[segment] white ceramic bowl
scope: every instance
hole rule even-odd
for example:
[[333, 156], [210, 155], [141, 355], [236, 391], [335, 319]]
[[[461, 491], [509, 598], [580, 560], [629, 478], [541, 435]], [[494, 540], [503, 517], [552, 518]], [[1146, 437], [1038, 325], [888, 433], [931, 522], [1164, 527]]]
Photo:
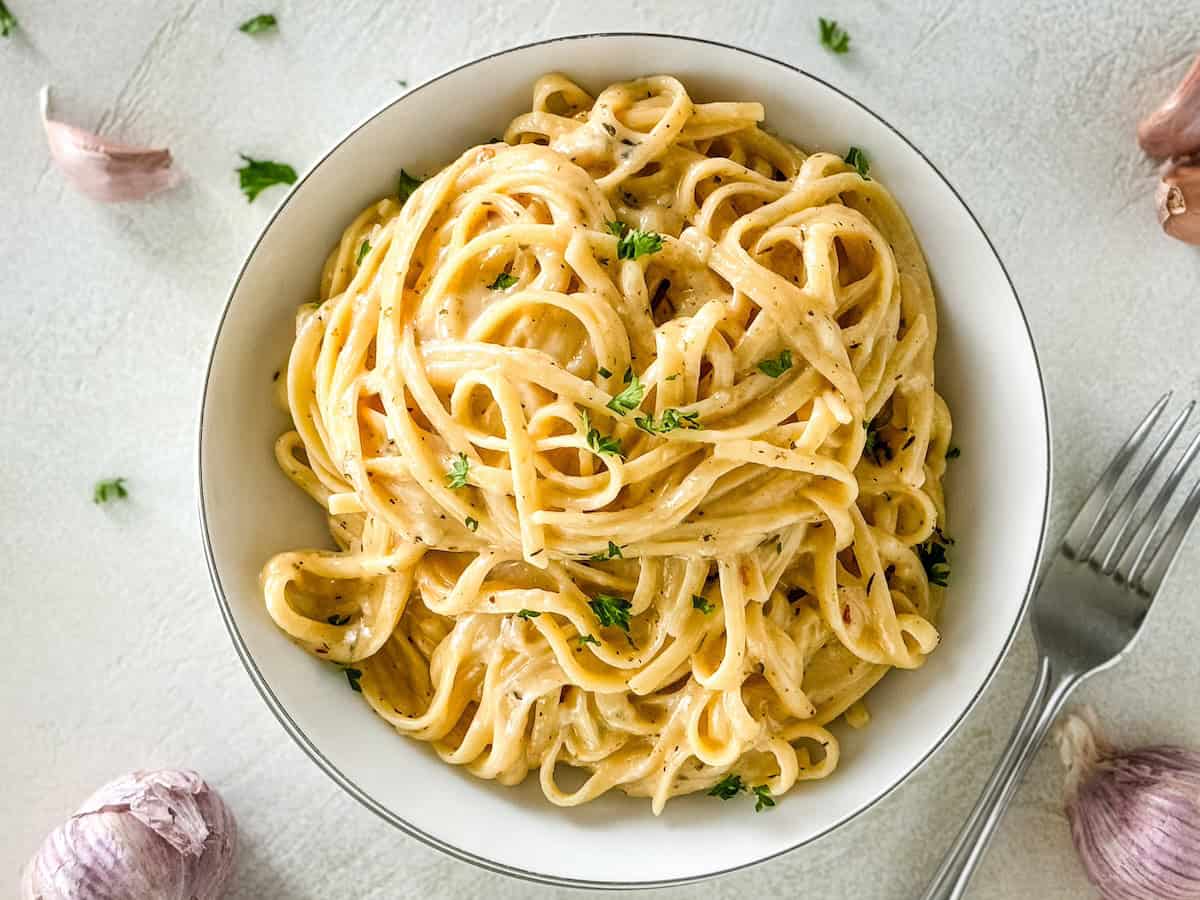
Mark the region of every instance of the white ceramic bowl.
[[[957, 194], [926, 158], [883, 120], [833, 86], [786, 64], [713, 42], [658, 35], [608, 34], [550, 40], [480, 59], [416, 87], [360, 124], [299, 181], [257, 241], [235, 283], [215, 340], [204, 394], [199, 437], [200, 512], [213, 584], [237, 651], [270, 709], [311, 758], [354, 797], [401, 830], [466, 861], [528, 879], [593, 887], [658, 885], [699, 879], [762, 861], [812, 840], [867, 808], [902, 781], [944, 741], [980, 695], [1008, 648], [1022, 614], [1043, 538], [1050, 474], [1047, 412], [1034, 347], [1014, 290], [984, 232]], [[272, 374], [287, 356], [295, 306], [312, 298], [326, 252], [360, 208], [392, 191], [399, 167], [427, 172], [504, 129], [511, 116], [527, 109], [536, 76], [561, 69], [592, 89], [649, 72], [677, 75], [696, 98], [762, 100], [770, 127], [804, 147], [842, 150], [852, 144], [868, 149], [873, 170], [905, 207], [927, 254], [940, 300], [939, 387], [949, 404], [962, 457], [949, 468], [948, 502], [956, 545], [939, 649], [919, 672], [893, 672], [871, 693], [871, 726], [843, 733], [843, 762], [829, 779], [801, 785], [766, 815], [747, 815], [747, 807], [698, 796], [671, 801], [662, 817], [651, 816], [648, 802], [613, 794], [578, 809], [559, 809], [543, 800], [534, 777], [515, 790], [481, 780], [441, 762], [427, 746], [397, 735], [349, 690], [340, 672], [291, 646], [265, 613], [258, 582], [260, 567], [277, 550], [330, 543], [317, 507], [276, 469], [271, 444], [288, 423], [272, 402]]]

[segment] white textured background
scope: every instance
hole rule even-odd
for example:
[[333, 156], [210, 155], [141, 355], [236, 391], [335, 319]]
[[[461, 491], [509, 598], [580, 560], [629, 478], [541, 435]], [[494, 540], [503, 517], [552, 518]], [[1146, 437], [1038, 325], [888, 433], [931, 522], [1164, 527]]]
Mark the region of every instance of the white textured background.
[[[1199, 44], [1194, 0], [1019, 3], [951, 0], [800, 2], [415, 2], [295, 0], [71, 0], [7, 0], [23, 30], [0, 46], [0, 579], [3, 602], [0, 894], [45, 833], [99, 783], [131, 767], [193, 765], [220, 788], [239, 816], [244, 843], [234, 898], [580, 897], [495, 876], [443, 857], [384, 825], [337, 789], [284, 734], [250, 686], [221, 623], [203, 562], [193, 489], [195, 423], [208, 345], [233, 276], [282, 189], [247, 205], [233, 175], [239, 150], [304, 168], [356, 122], [410, 84], [482, 53], [545, 36], [590, 30], [659, 30], [722, 39], [799, 64], [853, 94], [911, 138], [957, 187], [993, 239], [1023, 299], [1041, 353], [1054, 423], [1055, 537], [1112, 450], [1153, 399], [1168, 386], [1194, 396], [1200, 387], [1200, 252], [1161, 237], [1152, 210], [1153, 171], [1132, 140], [1136, 119], [1177, 81]], [[925, 768], [871, 812], [807, 849], [708, 885], [656, 893], [674, 897], [799, 897], [909, 898], [917, 894], [975, 797], [1007, 736], [1032, 677], [1032, 644], [1026, 630], [977, 711]], [[1083, 690], [1123, 739], [1199, 742], [1200, 541], [1193, 537], [1132, 658]], [[53, 83], [62, 117], [132, 140], [167, 143], [190, 177], [183, 187], [147, 205], [103, 207], [71, 191], [48, 163], [34, 98], [45, 82]], [[973, 885], [973, 898], [1089, 898], [1059, 807], [1060, 770], [1053, 751], [1044, 748]], [[816, 44], [816, 16], [835, 16], [852, 34], [852, 53], [835, 58]], [[132, 498], [106, 509], [91, 504], [92, 482], [109, 475], [127, 476]], [[264, 10], [280, 15], [280, 33], [248, 38], [235, 25]]]

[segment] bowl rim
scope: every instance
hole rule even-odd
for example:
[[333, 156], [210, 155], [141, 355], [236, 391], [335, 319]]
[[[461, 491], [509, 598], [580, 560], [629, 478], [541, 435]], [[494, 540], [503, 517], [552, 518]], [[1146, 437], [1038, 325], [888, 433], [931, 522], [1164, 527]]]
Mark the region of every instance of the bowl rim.
[[[978, 704], [1009, 654], [1018, 631], [1025, 618], [1045, 553], [1053, 478], [1051, 424], [1044, 375], [1030, 323], [1008, 270], [976, 215], [938, 167], [896, 127], [854, 96], [815, 74], [769, 55], [722, 41], [688, 35], [635, 31], [599, 31], [562, 35], [520, 44], [475, 57], [446, 69], [381, 105], [345, 133], [304, 172], [263, 226], [234, 278], [211, 341], [202, 388], [197, 430], [196, 485], [200, 529], [209, 576], [222, 617], [237, 654], [259, 694], [286, 732], [315, 764], [351, 797], [389, 824], [413, 838], [456, 859], [495, 873], [534, 883], [571, 888], [603, 890], [653, 889], [690, 884], [755, 867], [811, 844], [867, 812], [909, 780], [947, 743]], [[630, 37], [645, 37], [705, 45], [733, 51], [778, 65], [828, 88], [878, 121], [918, 155], [947, 187], [979, 232], [1004, 276], [1025, 329], [1040, 392], [1045, 432], [1044, 454], [1046, 477], [1039, 534], [1031, 569], [1018, 612], [1001, 649], [974, 695], [949, 727], [923, 756], [883, 791], [817, 833], [786, 848], [745, 863], [693, 875], [645, 881], [596, 881], [551, 875], [499, 863], [453, 845], [421, 829], [381, 804], [331, 762], [291, 717], [258, 668], [240, 632], [221, 582], [210, 537], [204, 494], [203, 449], [209, 390], [216, 353], [228, 315], [248, 266], [268, 232], [307, 179], [361, 129], [415, 92], [486, 60], [535, 47], [570, 41]]]

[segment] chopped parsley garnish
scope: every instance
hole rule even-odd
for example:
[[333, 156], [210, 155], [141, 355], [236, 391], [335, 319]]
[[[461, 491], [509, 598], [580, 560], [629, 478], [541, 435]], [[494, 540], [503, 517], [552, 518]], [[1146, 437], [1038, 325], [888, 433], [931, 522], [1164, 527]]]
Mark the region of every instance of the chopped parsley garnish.
[[355, 692], [361, 693], [362, 689], [359, 682], [363, 674], [361, 670], [356, 668], [345, 668], [344, 671], [350, 686]]
[[698, 430], [704, 428], [699, 420], [697, 411], [685, 413], [675, 408], [668, 408], [663, 411], [661, 422], [656, 425], [653, 416], [635, 417], [635, 423], [639, 428], [652, 434], [669, 432], [680, 429], [691, 430]]
[[840, 28], [835, 20], [828, 20], [823, 17], [819, 18], [820, 40], [821, 44], [834, 53], [841, 54], [848, 52], [849, 48], [850, 38], [847, 32]]
[[767, 358], [757, 363], [757, 369], [764, 374], [772, 378], [778, 378], [786, 371], [792, 368], [793, 364], [791, 350], [785, 349], [775, 358]]
[[624, 415], [638, 408], [644, 396], [644, 387], [636, 375], [632, 374], [631, 370], [627, 368], [625, 381], [626, 387], [606, 404], [607, 408], [619, 414]]
[[714, 611], [715, 606], [700, 595], [692, 595], [692, 604], [693, 608], [706, 615]]
[[364, 239], [358, 251], [356, 262], [356, 266], [360, 267], [364, 259], [369, 252], [371, 248], [369, 241]]
[[946, 547], [953, 544], [953, 540], [945, 536], [940, 529], [935, 527], [933, 534], [924, 542], [916, 546], [916, 552], [925, 570], [930, 584], [946, 588], [951, 571], [946, 555]]
[[945, 459], [949, 460], [951, 459], [955, 459], [961, 456], [961, 452], [960, 448], [956, 447], [951, 447], [946, 451], [945, 455]]
[[467, 516], [464, 521], [465, 526], [472, 532], [477, 532], [479, 524], [478, 520], [473, 517]]
[[467, 477], [469, 470], [469, 461], [464, 453], [459, 453], [453, 462], [451, 468], [446, 474], [446, 487], [454, 489], [464, 487], [468, 485]]
[[851, 145], [843, 160], [849, 165], [853, 167], [864, 180], [870, 180], [869, 176], [870, 162], [864, 151], [860, 148]]
[[326, 621], [331, 625], [338, 626], [342, 626], [350, 622], [351, 616], [349, 615], [334, 614], [329, 616]]
[[600, 641], [592, 635], [588, 634], [578, 635], [578, 640], [581, 646], [588, 644], [594, 644], [599, 645]]
[[518, 283], [518, 279], [507, 272], [502, 272], [497, 275], [495, 279], [488, 287], [492, 290], [505, 290]]
[[590, 556], [590, 560], [595, 561], [604, 561], [616, 558], [623, 558], [621, 548], [613, 542], [609, 540], [607, 550]]
[[583, 425], [586, 430], [586, 438], [589, 448], [597, 452], [623, 457], [623, 451], [620, 440], [610, 435], [604, 437], [597, 428], [591, 427], [589, 414], [585, 409], [582, 415]]
[[731, 799], [746, 789], [740, 776], [735, 774], [732, 774], [725, 777], [706, 793], [710, 796], [718, 797], [723, 800]]
[[766, 808], [775, 807], [776, 803], [775, 799], [771, 795], [768, 786], [764, 784], [756, 786], [752, 789], [756, 797], [755, 811], [760, 812]]
[[641, 256], [655, 253], [661, 251], [663, 244], [663, 236], [656, 232], [637, 229], [630, 229], [625, 223], [618, 221], [611, 221], [606, 223], [610, 232], [618, 238], [617, 249], [617, 255], [619, 259], [634, 260]]
[[879, 429], [874, 423], [863, 422], [866, 429], [866, 439], [864, 444], [863, 455], [868, 456], [879, 466], [883, 461], [892, 459], [895, 454], [887, 440], [880, 433]]
[[541, 612], [529, 609], [522, 609], [517, 614], [518, 617], [527, 620], [541, 616]]
[[599, 375], [603, 378], [607, 378], [611, 377], [613, 373], [608, 369], [603, 367], [599, 367], [597, 371]]
[[275, 15], [271, 14], [260, 14], [246, 21], [240, 25], [238, 30], [247, 34], [254, 34], [270, 30], [277, 28], [278, 23]]
[[629, 611], [631, 607], [630, 601], [616, 596], [605, 594], [600, 594], [588, 602], [590, 607], [602, 626], [615, 626], [629, 633]]
[[124, 477], [99, 481], [94, 487], [93, 500], [96, 504], [106, 503], [113, 499], [124, 498], [128, 496]]
[[0, 0], [0, 36], [7, 38], [18, 26], [17, 20], [7, 8], [2, 0]]
[[416, 178], [408, 174], [405, 170], [401, 169], [400, 175], [398, 181], [397, 193], [402, 206], [422, 183], [422, 179]]
[[297, 174], [291, 166], [273, 161], [257, 160], [243, 154], [239, 154], [246, 164], [238, 170], [240, 190], [247, 196], [248, 202], [252, 202], [263, 190], [278, 184], [294, 184], [297, 179]]

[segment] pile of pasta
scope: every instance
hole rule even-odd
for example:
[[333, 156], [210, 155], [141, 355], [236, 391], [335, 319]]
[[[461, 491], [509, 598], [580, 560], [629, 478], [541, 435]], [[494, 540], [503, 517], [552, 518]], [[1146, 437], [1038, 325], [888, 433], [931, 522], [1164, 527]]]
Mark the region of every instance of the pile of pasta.
[[343, 668], [379, 717], [480, 777], [516, 785], [535, 770], [548, 800], [567, 807], [617, 788], [662, 809], [668, 797], [695, 792], [782, 794], [799, 781], [827, 777], [839, 761], [831, 720], [867, 721], [863, 696], [891, 667], [918, 668], [939, 642], [934, 623], [944, 574], [942, 479], [950, 434], [950, 414], [934, 388], [935, 306], [922, 252], [903, 213], [883, 186], [837, 154], [804, 152], [759, 128], [764, 108], [754, 102], [695, 102], [678, 80], [660, 75], [610, 86], [594, 98], [561, 74], [537, 81], [531, 111], [514, 119], [501, 142], [472, 148], [419, 186], [405, 174], [400, 195], [371, 205], [349, 226], [324, 267], [318, 302], [302, 306], [283, 385], [294, 426], [275, 447], [283, 471], [325, 509], [336, 549], [283, 552], [262, 573], [267, 610], [298, 646]]

